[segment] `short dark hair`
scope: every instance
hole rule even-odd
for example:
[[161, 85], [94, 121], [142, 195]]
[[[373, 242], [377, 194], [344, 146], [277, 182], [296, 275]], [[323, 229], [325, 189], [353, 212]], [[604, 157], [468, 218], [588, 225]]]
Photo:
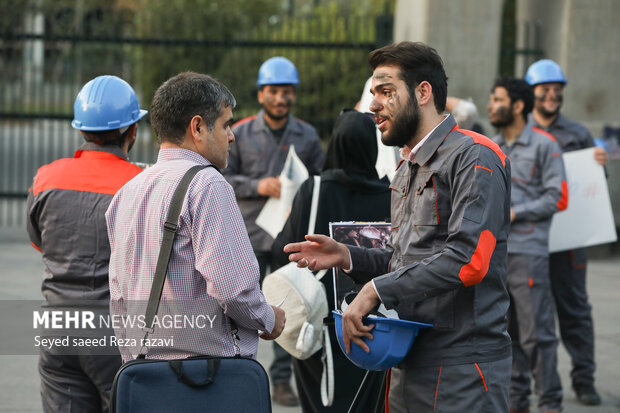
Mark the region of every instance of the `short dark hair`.
[[394, 65], [399, 66], [402, 80], [406, 83], [410, 95], [415, 97], [414, 90], [421, 82], [426, 81], [431, 85], [433, 93], [435, 107], [438, 113], [442, 113], [445, 109], [447, 96], [447, 77], [445, 73], [442, 60], [435, 49], [421, 42], [415, 42], [405, 41], [398, 43], [393, 43], [373, 51], [369, 54], [368, 61], [373, 70], [380, 65]]
[[125, 142], [126, 137], [129, 130], [129, 126], [124, 128], [111, 130], [99, 131], [80, 131], [83, 137], [86, 141], [94, 143], [100, 145], [110, 145], [122, 147]]
[[150, 120], [160, 143], [167, 141], [172, 143], [179, 144], [183, 142], [187, 128], [192, 118], [197, 115], [202, 117], [211, 131], [215, 127], [215, 120], [220, 116], [225, 106], [235, 108], [236, 101], [233, 95], [225, 86], [209, 75], [191, 72], [183, 72], [167, 80], [156, 90], [150, 109]]
[[496, 79], [491, 91], [492, 92], [498, 87], [505, 88], [511, 101], [511, 106], [520, 99], [523, 102], [524, 106], [521, 113], [524, 119], [527, 121], [528, 114], [532, 111], [534, 104], [534, 94], [530, 85], [522, 79], [504, 76], [503, 76]]

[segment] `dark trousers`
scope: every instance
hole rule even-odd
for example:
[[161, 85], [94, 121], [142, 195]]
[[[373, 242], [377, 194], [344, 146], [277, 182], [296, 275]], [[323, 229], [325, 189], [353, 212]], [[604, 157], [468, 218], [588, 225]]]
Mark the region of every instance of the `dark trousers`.
[[586, 249], [577, 249], [577, 250], [557, 252], [550, 255], [550, 277], [553, 296], [558, 316], [561, 339], [572, 360], [571, 378], [573, 386], [593, 384], [595, 367], [594, 354], [594, 335], [591, 308], [586, 289]]
[[508, 412], [508, 390], [510, 379], [510, 369], [511, 361], [510, 357], [505, 359], [496, 361], [443, 366], [404, 368], [393, 368], [391, 372], [389, 396], [388, 402], [390, 413], [415, 413], [422, 412], [461, 413], [465, 412], [488, 413]]
[[[292, 374], [292, 369], [291, 365], [292, 361], [292, 357], [280, 345], [273, 341], [273, 346], [274, 358], [270, 367], [269, 368], [269, 374], [273, 385], [290, 381]], [[263, 279], [270, 271], [272, 258], [270, 252], [262, 251], [255, 251], [260, 271], [260, 283], [262, 284]]]
[[87, 413], [105, 413], [109, 411], [109, 399], [112, 386], [115, 375], [122, 363], [120, 355], [66, 355], [56, 354], [55, 349], [49, 350], [42, 347], [40, 352], [39, 365], [39, 370], [41, 381], [41, 396], [44, 413], [82, 412]]
[[535, 380], [535, 387], [538, 398], [538, 404], [542, 411], [551, 410], [561, 410], [562, 394], [561, 384], [557, 368], [557, 347], [558, 341], [555, 331], [555, 314], [548, 272], [548, 256], [540, 256], [509, 253], [507, 263], [507, 285], [511, 300], [508, 317], [509, 325], [508, 330], [512, 339], [513, 363], [510, 391], [510, 408], [517, 410], [529, 409], [530, 382], [530, 374]]

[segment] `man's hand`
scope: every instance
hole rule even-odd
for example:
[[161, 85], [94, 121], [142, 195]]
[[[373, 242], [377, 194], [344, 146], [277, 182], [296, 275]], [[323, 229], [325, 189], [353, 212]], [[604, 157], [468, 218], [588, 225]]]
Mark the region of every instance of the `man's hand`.
[[286, 319], [284, 310], [275, 306], [271, 306], [274, 312], [275, 316], [275, 321], [274, 326], [271, 333], [267, 333], [265, 332], [261, 333], [259, 337], [265, 340], [274, 340], [279, 337], [283, 330], [285, 325]]
[[515, 220], [516, 216], [516, 215], [513, 209], [511, 207], [510, 209], [510, 222], [513, 222]]
[[312, 271], [334, 267], [344, 268], [345, 270], [351, 267], [349, 251], [346, 246], [324, 235], [305, 235], [306, 241], [297, 243], [287, 244], [283, 249], [285, 253], [289, 253], [289, 261], [296, 262], [299, 268], [307, 267]]
[[362, 336], [373, 340], [373, 335], [369, 332], [374, 328], [373, 324], [367, 326], [362, 323], [362, 317], [366, 316], [380, 301], [372, 282], [367, 282], [351, 303], [347, 307], [344, 312], [342, 317], [343, 333], [343, 337], [346, 353], [349, 354], [351, 347], [351, 341], [361, 347], [365, 352], [369, 352], [370, 350], [366, 343], [362, 340]]
[[594, 150], [594, 157], [596, 162], [603, 166], [605, 166], [607, 162], [607, 153], [604, 148], [600, 147], [595, 147]]
[[280, 180], [276, 177], [267, 177], [262, 179], [258, 182], [257, 191], [259, 195], [277, 198], [280, 199], [281, 184]]

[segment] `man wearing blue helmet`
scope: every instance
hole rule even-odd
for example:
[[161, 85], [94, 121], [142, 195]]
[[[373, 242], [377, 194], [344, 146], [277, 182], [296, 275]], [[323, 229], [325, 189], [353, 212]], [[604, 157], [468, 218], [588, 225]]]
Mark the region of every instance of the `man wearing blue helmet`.
[[[294, 64], [288, 59], [278, 56], [266, 60], [259, 69], [257, 84], [258, 89], [257, 98], [262, 107], [258, 114], [242, 119], [233, 126], [233, 132], [236, 140], [231, 145], [227, 168], [222, 172], [233, 188], [255, 253], [259, 262], [261, 279], [266, 275], [267, 267], [271, 265], [271, 250], [274, 239], [256, 224], [256, 219], [269, 197], [280, 198], [280, 181], [278, 177], [282, 170], [291, 145], [312, 176], [320, 173], [324, 158], [324, 153], [317, 133], [314, 127], [292, 116], [290, 111], [296, 100], [296, 89], [299, 83], [298, 73]], [[275, 359], [270, 369], [271, 378], [274, 384], [273, 399], [280, 404], [292, 406], [299, 404], [289, 384], [291, 376], [291, 360], [289, 355], [274, 342]]]
[[[586, 289], [586, 249], [580, 249], [552, 253], [549, 260], [551, 285], [559, 322], [560, 334], [564, 345], [571, 357], [573, 367], [571, 373], [572, 386], [580, 403], [587, 405], [599, 405], [601, 400], [594, 386], [594, 339], [592, 315]], [[561, 68], [555, 61], [543, 59], [534, 63], [528, 68], [525, 79], [532, 87], [535, 97], [534, 109], [529, 118], [530, 122], [554, 136], [564, 152], [593, 147], [594, 143], [591, 134], [582, 124], [569, 120], [560, 113], [563, 100], [563, 91], [567, 81]], [[596, 147], [594, 155], [597, 162], [602, 165], [606, 165], [607, 157], [604, 148]]]
[[[114, 194], [127, 182], [142, 171], [139, 167], [129, 162], [127, 155], [136, 138], [137, 122], [148, 113], [140, 108], [136, 94], [129, 84], [116, 76], [100, 76], [86, 83], [75, 100], [73, 127], [79, 130], [86, 142], [77, 149], [73, 158], [60, 159], [40, 168], [28, 193], [27, 208], [28, 217], [27, 230], [32, 244], [41, 254], [46, 268], [42, 286], [46, 309], [60, 309], [69, 306], [74, 310], [97, 309], [98, 314], [107, 315], [109, 302], [108, 270], [110, 251], [104, 214]], [[121, 364], [121, 358], [117, 347], [98, 348], [86, 347], [82, 349], [41, 346], [39, 364], [43, 410], [47, 412], [107, 412], [109, 408], [109, 396], [115, 374]], [[85, 306], [76, 307], [78, 301]]]

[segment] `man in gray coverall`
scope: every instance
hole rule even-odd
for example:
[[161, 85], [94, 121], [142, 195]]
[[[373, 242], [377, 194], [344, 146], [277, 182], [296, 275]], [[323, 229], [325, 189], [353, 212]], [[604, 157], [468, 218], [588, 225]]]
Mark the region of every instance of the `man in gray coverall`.
[[532, 110], [534, 97], [528, 84], [521, 79], [498, 78], [492, 88], [488, 107], [490, 123], [501, 131], [493, 139], [510, 159], [512, 168], [511, 207], [511, 228], [508, 240], [507, 282], [511, 300], [509, 316], [509, 326], [513, 347], [513, 364], [510, 397], [511, 412], [529, 413], [530, 371], [535, 379], [539, 406], [543, 412], [561, 411], [562, 390], [557, 367], [557, 342], [553, 303], [549, 278], [548, 241], [552, 214], [567, 207], [568, 193], [560, 147], [551, 135], [527, 123], [527, 116]]
[[422, 412], [507, 411], [511, 360], [511, 346], [506, 323], [509, 298], [505, 283], [507, 246], [510, 212], [510, 162], [492, 140], [473, 132], [459, 129], [452, 115], [443, 115], [447, 93], [447, 80], [441, 59], [435, 50], [422, 43], [403, 42], [389, 45], [371, 52], [369, 62], [374, 72], [371, 89], [374, 97], [370, 106], [385, 144], [400, 147], [403, 158], [391, 183], [392, 195], [391, 209], [392, 231], [388, 248], [384, 250], [348, 246], [321, 235], [306, 236], [307, 241], [288, 245], [284, 249], [298, 265], [313, 270], [336, 267], [349, 271], [352, 278], [365, 285], [343, 313], [343, 336], [347, 353], [354, 344], [369, 352], [369, 347], [361, 338], [372, 339], [372, 325], [365, 326], [361, 319], [381, 302], [389, 309], [396, 309], [401, 319], [432, 323], [434, 327], [421, 332], [405, 358], [392, 369], [388, 402], [390, 412]]
[[[296, 99], [296, 88], [299, 83], [297, 69], [291, 61], [283, 57], [273, 57], [264, 62], [259, 69], [257, 82], [258, 90], [257, 98], [262, 107], [258, 114], [241, 120], [232, 126], [236, 141], [231, 144], [228, 166], [222, 173], [234, 189], [253, 249], [259, 262], [261, 282], [271, 263], [271, 250], [274, 239], [255, 223], [256, 219], [269, 197], [280, 198], [280, 183], [278, 176], [282, 170], [290, 148], [293, 144], [297, 155], [307, 168], [310, 175], [315, 175], [320, 172], [324, 159], [324, 153], [316, 130], [310, 125], [292, 116], [290, 110]], [[278, 344], [274, 342], [275, 359], [269, 370], [274, 387], [273, 392], [273, 400], [284, 405], [293, 406], [299, 404], [289, 384], [291, 376], [291, 358]]]
[[[586, 252], [585, 247], [573, 250], [556, 252], [550, 255], [550, 276], [553, 295], [558, 316], [560, 333], [564, 345], [571, 358], [573, 367], [571, 373], [572, 386], [580, 403], [587, 405], [601, 405], [601, 399], [594, 386], [595, 363], [594, 358], [594, 336], [591, 309], [586, 289]], [[567, 152], [592, 147], [594, 143], [591, 134], [584, 126], [563, 116], [560, 111], [563, 100], [563, 91], [567, 81], [559, 65], [552, 60], [544, 59], [536, 62], [528, 68], [525, 79], [533, 89], [535, 97], [534, 109], [529, 118], [536, 126], [552, 134], [557, 140], [563, 152]], [[604, 148], [596, 147], [594, 152], [595, 160], [604, 167], [608, 159]]]
[[[127, 156], [135, 140], [138, 121], [148, 112], [140, 109], [135, 92], [127, 82], [115, 76], [99, 76], [83, 86], [75, 101], [73, 127], [79, 130], [86, 142], [78, 148], [73, 158], [63, 158], [40, 168], [29, 191], [27, 203], [28, 213], [27, 229], [32, 245], [41, 252], [45, 268], [42, 289], [47, 308], [100, 309], [107, 313], [110, 296], [108, 277], [110, 250], [104, 214], [115, 193], [127, 182], [143, 170], [129, 162]], [[121, 358], [116, 345], [104, 350], [96, 347], [66, 348], [41, 346], [39, 364], [41, 380], [41, 394], [44, 412], [78, 412], [91, 413], [108, 411], [110, 391], [116, 372], [121, 365]]]

